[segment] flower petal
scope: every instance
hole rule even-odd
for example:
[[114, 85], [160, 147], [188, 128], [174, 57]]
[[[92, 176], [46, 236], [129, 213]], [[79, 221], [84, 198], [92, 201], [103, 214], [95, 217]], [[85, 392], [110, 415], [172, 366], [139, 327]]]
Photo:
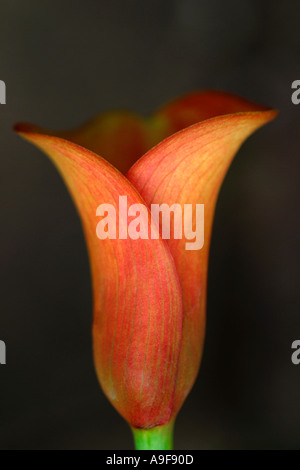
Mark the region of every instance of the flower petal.
[[241, 112], [246, 112], [262, 110], [268, 109], [258, 105], [238, 96], [229, 93], [213, 90], [205, 90], [191, 93], [190, 93], [171, 101], [165, 105], [154, 114], [157, 120], [164, 120], [168, 122], [168, 128], [165, 129], [165, 138], [189, 126], [214, 117]]
[[[112, 403], [125, 419], [134, 427], [148, 427], [165, 424], [169, 419], [173, 402], [181, 340], [182, 322], [182, 307], [180, 287], [173, 259], [165, 242], [161, 239], [111, 239], [99, 240], [96, 235], [96, 209], [101, 203], [111, 204], [116, 208], [117, 218], [117, 229], [119, 229], [119, 215], [121, 225], [128, 226], [126, 219], [119, 209], [119, 195], [127, 196], [128, 207], [133, 204], [145, 204], [136, 190], [124, 176], [102, 158], [79, 146], [57, 137], [52, 137], [29, 125], [18, 125], [15, 130], [25, 138], [36, 145], [49, 155], [62, 175], [76, 204], [82, 220], [89, 250], [93, 281], [94, 301], [94, 321], [93, 330], [95, 363], [98, 376], [104, 391]], [[149, 210], [143, 216], [146, 227], [150, 228]]]
[[189, 392], [196, 378], [201, 359], [205, 332], [206, 288], [209, 245], [215, 205], [220, 187], [232, 159], [245, 139], [258, 128], [275, 117], [276, 111], [251, 111], [213, 118], [192, 126], [173, 135], [151, 150], [144, 156], [129, 170], [127, 177], [136, 187], [148, 205], [165, 203], [170, 206], [175, 203], [180, 204], [193, 204], [193, 218], [195, 223], [195, 204], [204, 204], [204, 247], [199, 251], [187, 251], [185, 245], [188, 240], [171, 238], [168, 242], [170, 250], [174, 258], [182, 289], [184, 318], [182, 343], [173, 414], [175, 416]]
[[146, 127], [145, 122], [142, 117], [130, 112], [124, 111], [112, 111], [101, 114], [82, 126], [72, 131], [54, 133], [59, 136], [65, 139], [78, 144], [90, 150], [98, 155], [102, 156], [120, 171], [125, 174], [133, 163], [148, 150], [147, 144]]
[[124, 174], [144, 153], [164, 139], [182, 129], [209, 118], [220, 115], [245, 111], [257, 111], [258, 106], [246, 100], [227, 93], [209, 90], [205, 90], [187, 94], [168, 103], [148, 117], [143, 117], [129, 111], [112, 111], [103, 113], [74, 130], [61, 132], [47, 132], [48, 134], [62, 138], [82, 146], [103, 157]]

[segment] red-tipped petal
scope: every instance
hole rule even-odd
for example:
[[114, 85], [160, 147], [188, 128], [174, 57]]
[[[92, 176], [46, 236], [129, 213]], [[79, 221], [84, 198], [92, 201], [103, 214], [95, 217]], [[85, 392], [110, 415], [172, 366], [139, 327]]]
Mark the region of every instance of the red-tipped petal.
[[173, 135], [151, 150], [134, 165], [127, 174], [128, 178], [136, 187], [148, 205], [166, 203], [170, 206], [175, 203], [183, 204], [193, 204], [193, 216], [195, 222], [195, 204], [204, 204], [204, 247], [199, 251], [186, 251], [186, 238], [182, 240], [172, 239], [167, 242], [174, 258], [182, 289], [184, 320], [183, 326], [182, 349], [180, 355], [179, 371], [174, 402], [173, 415], [177, 413], [194, 382], [197, 375], [202, 353], [205, 331], [205, 315], [208, 254], [215, 204], [220, 187], [232, 159], [245, 139], [258, 128], [275, 117], [276, 112], [270, 111], [253, 111], [253, 104], [250, 111], [213, 118], [192, 126]]
[[[165, 242], [160, 239], [113, 239], [99, 240], [96, 235], [96, 227], [99, 220], [96, 216], [96, 209], [101, 203], [112, 204], [117, 210], [117, 230], [119, 226], [118, 219], [119, 195], [127, 196], [128, 207], [133, 204], [144, 204], [143, 200], [129, 181], [107, 162], [84, 148], [57, 137], [52, 137], [29, 125], [18, 125], [15, 130], [25, 138], [36, 145], [49, 155], [62, 175], [76, 204], [82, 220], [89, 250], [93, 281], [94, 301], [94, 324], [93, 328], [95, 364], [98, 376], [103, 389], [110, 400], [123, 417], [134, 427], [149, 427], [163, 424], [169, 421], [173, 402], [181, 339], [182, 325], [182, 311], [180, 287], [173, 259]], [[148, 216], [144, 215], [145, 222], [149, 229]]]
[[191, 93], [190, 93], [171, 101], [156, 111], [154, 116], [158, 120], [165, 120], [168, 124], [168, 130], [166, 127], [165, 132], [169, 134], [164, 136], [166, 137], [189, 126], [214, 117], [240, 112], [261, 111], [266, 110], [266, 108], [253, 103], [243, 98], [229, 93], [213, 90], [205, 90]]

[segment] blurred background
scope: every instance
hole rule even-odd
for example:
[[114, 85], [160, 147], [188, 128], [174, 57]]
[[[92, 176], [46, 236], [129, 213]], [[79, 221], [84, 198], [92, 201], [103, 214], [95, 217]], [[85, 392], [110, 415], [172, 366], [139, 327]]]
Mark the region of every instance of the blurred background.
[[177, 420], [175, 443], [177, 449], [277, 449], [300, 448], [300, 368], [291, 363], [291, 342], [300, 338], [299, 233], [300, 107], [291, 103], [291, 83], [300, 78], [299, 1], [243, 0], [88, 0], [84, 2], [39, 0], [0, 0], [0, 77], [7, 85], [7, 105], [0, 105], [0, 189], [1, 193], [0, 274], [0, 337], [7, 345], [7, 366], [0, 366], [0, 449], [132, 449], [133, 444], [129, 429], [101, 392], [93, 368], [90, 333], [92, 316], [90, 276], [85, 244], [78, 216], [63, 183], [47, 158], [12, 133], [12, 125], [21, 119], [51, 128], [64, 129], [76, 126], [101, 111], [114, 108], [127, 108], [146, 114], [175, 96], [197, 89], [212, 88], [229, 91], [280, 110], [279, 118], [249, 139], [235, 160], [222, 187], [216, 213], [210, 257], [207, 337], [201, 370], [196, 384]]

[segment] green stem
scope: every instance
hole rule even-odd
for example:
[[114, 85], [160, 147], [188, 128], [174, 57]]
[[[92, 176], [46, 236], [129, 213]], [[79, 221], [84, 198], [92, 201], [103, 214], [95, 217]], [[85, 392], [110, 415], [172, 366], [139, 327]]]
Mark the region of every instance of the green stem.
[[173, 436], [174, 420], [165, 425], [151, 428], [149, 429], [142, 429], [132, 428], [133, 433], [134, 437], [135, 445], [136, 450], [173, 450]]

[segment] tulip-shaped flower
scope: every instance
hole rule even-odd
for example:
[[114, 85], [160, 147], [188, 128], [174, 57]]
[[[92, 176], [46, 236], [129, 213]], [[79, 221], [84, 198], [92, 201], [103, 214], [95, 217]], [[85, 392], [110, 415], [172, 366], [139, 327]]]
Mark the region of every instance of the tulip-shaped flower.
[[[228, 94], [208, 91], [191, 94], [170, 103], [148, 118], [142, 118], [130, 112], [111, 112], [103, 114], [75, 131], [51, 133], [32, 125], [18, 124], [15, 131], [49, 155], [64, 179], [81, 216], [89, 252], [93, 283], [94, 308], [93, 343], [95, 366], [102, 389], [112, 404], [132, 427], [137, 449], [171, 449], [174, 420], [196, 379], [202, 355], [205, 332], [206, 288], [209, 245], [215, 205], [219, 190], [229, 165], [244, 140], [257, 129], [275, 117], [275, 112]], [[192, 209], [189, 215], [191, 226], [195, 229], [196, 205], [204, 205], [204, 245], [196, 249], [186, 249], [191, 240], [184, 230], [181, 238], [174, 236], [172, 229], [175, 225], [175, 212], [171, 212], [170, 237], [165, 237], [162, 232], [162, 218], [154, 223], [150, 215], [151, 206], [172, 208], [174, 204], [183, 210], [189, 205]], [[116, 227], [99, 237], [96, 232], [99, 222], [105, 224], [105, 217], [110, 207], [114, 208], [112, 218]], [[119, 205], [125, 203], [125, 195], [128, 213]], [[130, 229], [136, 236], [128, 236]]]

